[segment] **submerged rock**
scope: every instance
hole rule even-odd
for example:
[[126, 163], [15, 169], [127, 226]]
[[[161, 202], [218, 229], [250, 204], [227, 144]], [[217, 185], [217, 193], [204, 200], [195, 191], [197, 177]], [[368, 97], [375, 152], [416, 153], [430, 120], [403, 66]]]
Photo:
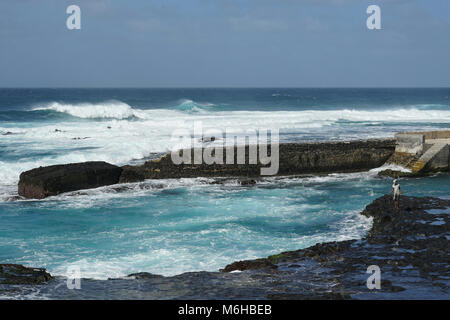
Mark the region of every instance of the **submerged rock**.
[[105, 162], [86, 162], [80, 163], [61, 165], [57, 165], [45, 167], [40, 167], [29, 171], [23, 172], [20, 176], [20, 180], [18, 186], [19, 195], [28, 198], [40, 199], [66, 192], [99, 187], [118, 183], [122, 172], [122, 168], [116, 166]]
[[150, 273], [146, 272], [139, 272], [141, 273], [136, 273], [130, 274], [126, 277], [128, 277], [136, 279], [157, 279], [164, 278], [164, 276]]
[[388, 169], [386, 170], [381, 171], [377, 174], [380, 176], [382, 176], [394, 178], [413, 177], [418, 177], [422, 176], [421, 174], [409, 172], [400, 171]]
[[90, 137], [74, 137], [76, 138], [72, 138], [72, 140], [81, 140], [90, 139]]
[[206, 143], [207, 142], [214, 142], [216, 139], [216, 137], [212, 136], [210, 137], [203, 137], [198, 140], [200, 142]]
[[255, 179], [243, 179], [239, 180], [240, 185], [246, 186], [247, 185], [255, 185], [257, 183]]

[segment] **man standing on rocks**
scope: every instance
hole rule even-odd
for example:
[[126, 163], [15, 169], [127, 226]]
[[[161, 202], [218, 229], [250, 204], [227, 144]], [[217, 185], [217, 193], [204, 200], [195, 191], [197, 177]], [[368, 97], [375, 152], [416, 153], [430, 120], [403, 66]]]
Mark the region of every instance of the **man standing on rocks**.
[[401, 188], [397, 178], [393, 182], [393, 184], [391, 192], [393, 192], [394, 195], [393, 198], [395, 205], [395, 209], [398, 210], [399, 210], [399, 199], [401, 192]]

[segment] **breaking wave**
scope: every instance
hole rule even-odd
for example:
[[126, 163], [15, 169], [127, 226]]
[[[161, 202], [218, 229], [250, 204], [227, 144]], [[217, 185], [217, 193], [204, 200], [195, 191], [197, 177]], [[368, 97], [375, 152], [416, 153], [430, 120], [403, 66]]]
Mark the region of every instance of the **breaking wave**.
[[173, 109], [190, 113], [198, 113], [206, 111], [209, 111], [206, 109], [214, 106], [214, 104], [208, 103], [198, 103], [192, 100], [186, 99], [182, 99], [179, 104], [174, 107]]
[[49, 110], [62, 113], [65, 113], [75, 117], [87, 119], [127, 119], [135, 117], [145, 119], [146, 115], [143, 110], [135, 109], [123, 102], [119, 101], [109, 101], [95, 104], [91, 103], [73, 104], [69, 104], [56, 102], [52, 102], [44, 106], [39, 106], [32, 109], [34, 111], [45, 110]]
[[244, 110], [234, 111], [221, 111], [213, 107], [217, 105], [209, 103], [199, 103], [192, 100], [184, 99], [174, 106], [167, 109], [142, 109], [134, 108], [126, 103], [119, 101], [109, 101], [98, 103], [85, 103], [75, 104], [52, 102], [42, 106], [33, 107], [32, 111], [37, 111], [48, 110], [67, 114], [75, 117], [87, 119], [114, 119], [121, 120], [134, 118], [144, 120], [154, 119], [155, 114], [162, 111], [195, 116], [196, 114], [203, 115], [214, 114], [221, 117], [244, 118], [253, 117], [284, 118], [288, 123], [295, 119], [295, 122], [302, 122], [329, 123], [342, 121], [357, 122], [385, 122], [389, 123], [396, 122], [400, 123], [407, 122], [413, 122], [450, 123], [450, 110], [439, 108], [430, 109], [423, 107], [375, 110], [338, 109], [330, 110], [300, 110], [280, 111], [276, 112], [272, 111], [248, 111]]

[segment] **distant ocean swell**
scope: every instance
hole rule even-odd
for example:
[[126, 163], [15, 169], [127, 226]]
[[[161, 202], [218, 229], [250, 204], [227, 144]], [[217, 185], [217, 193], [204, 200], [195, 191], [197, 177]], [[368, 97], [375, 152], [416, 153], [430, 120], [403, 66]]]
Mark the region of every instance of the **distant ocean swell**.
[[72, 104], [68, 104], [56, 102], [49, 103], [42, 106], [33, 107], [30, 111], [39, 111], [48, 110], [67, 114], [77, 118], [92, 119], [116, 119], [121, 120], [135, 117], [142, 120], [148, 120], [153, 118], [161, 111], [176, 113], [178, 111], [187, 116], [190, 114], [202, 113], [203, 114], [212, 113], [216, 116], [223, 117], [237, 115], [245, 116], [250, 114], [255, 114], [261, 116], [277, 113], [282, 113], [281, 117], [290, 118], [295, 116], [297, 120], [320, 121], [336, 121], [340, 120], [355, 121], [405, 122], [413, 121], [416, 122], [446, 122], [450, 121], [450, 106], [438, 105], [416, 105], [408, 107], [403, 106], [395, 108], [376, 110], [360, 110], [344, 107], [340, 109], [328, 110], [317, 110], [317, 107], [309, 109], [296, 111], [289, 110], [276, 112], [270, 111], [264, 111], [263, 107], [260, 111], [247, 111], [243, 110], [231, 111], [221, 111], [220, 106], [210, 103], [199, 103], [188, 99], [184, 99], [178, 104], [168, 109], [143, 109], [135, 108], [121, 101], [108, 101], [101, 103], [94, 104], [90, 103]]
[[[9, 121], [0, 122], [0, 142], [2, 149], [0, 156], [0, 184], [9, 185], [17, 183], [20, 172], [42, 165], [47, 165], [94, 160], [101, 160], [122, 165], [134, 160], [146, 158], [152, 153], [167, 152], [173, 145], [171, 135], [176, 129], [185, 128], [191, 130], [194, 122], [201, 122], [205, 129], [211, 128], [223, 130], [228, 129], [238, 134], [250, 129], [280, 129], [280, 141], [332, 140], [357, 139], [391, 136], [395, 132], [404, 130], [435, 129], [448, 128], [450, 124], [450, 110], [443, 110], [435, 105], [404, 107], [395, 109], [371, 110], [340, 109], [330, 110], [266, 111], [222, 111], [220, 106], [209, 103], [200, 103], [185, 99], [168, 109], [139, 109], [117, 100], [106, 101], [101, 103], [85, 103], [73, 104], [54, 102], [36, 105], [25, 111], [17, 111], [9, 116]], [[1, 115], [12, 111], [0, 111]], [[37, 112], [40, 120], [34, 119]]]
[[[114, 100], [96, 104], [90, 103], [70, 104], [55, 102], [48, 103], [43, 105], [32, 108], [31, 111], [44, 111], [46, 110], [53, 111], [70, 115], [74, 117], [88, 119], [118, 119], [118, 120], [134, 118], [145, 120], [151, 119], [152, 113], [146, 110], [134, 108], [123, 102]], [[215, 104], [205, 103], [200, 103], [187, 99], [183, 99], [176, 105], [168, 110], [175, 111], [180, 111], [186, 113], [198, 113], [210, 111]]]

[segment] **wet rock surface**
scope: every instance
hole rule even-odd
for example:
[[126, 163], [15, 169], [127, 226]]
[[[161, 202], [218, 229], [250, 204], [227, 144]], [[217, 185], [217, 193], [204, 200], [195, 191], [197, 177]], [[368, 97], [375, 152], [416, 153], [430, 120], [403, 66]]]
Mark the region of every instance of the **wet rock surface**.
[[54, 278], [44, 269], [40, 268], [28, 268], [21, 265], [13, 264], [0, 264], [0, 284], [26, 285], [33, 284], [43, 284], [49, 281]]
[[136, 279], [146, 279], [159, 278], [163, 278], [163, 276], [161, 275], [152, 274], [147, 272], [139, 272], [141, 273], [136, 273], [128, 275], [127, 277], [130, 277]]
[[[450, 271], [449, 244], [450, 200], [430, 198], [401, 197], [399, 212], [393, 208], [392, 196], [383, 196], [367, 206], [361, 214], [373, 218], [373, 227], [364, 239], [319, 244], [305, 249], [283, 253], [263, 259], [236, 262], [225, 267], [222, 271], [247, 270], [257, 269], [264, 264], [271, 265], [276, 264], [276, 270], [282, 270], [290, 264], [302, 265], [310, 259], [314, 260], [323, 268], [327, 269], [336, 283], [324, 297], [358, 298], [402, 298], [429, 299], [450, 298]], [[367, 289], [365, 281], [370, 275], [365, 273], [369, 265], [377, 265], [381, 271], [381, 289], [372, 291]], [[289, 293], [285, 298], [294, 298]], [[303, 298], [298, 293], [294, 297]], [[392, 293], [403, 293], [396, 296]], [[278, 294], [275, 298], [283, 298]], [[306, 299], [309, 293], [304, 293]]]
[[[450, 200], [432, 198], [400, 197], [400, 211], [395, 210], [391, 196], [382, 196], [366, 207], [361, 214], [373, 218], [373, 225], [367, 236], [362, 239], [317, 244], [308, 248], [273, 255], [266, 258], [231, 263], [220, 272], [190, 272], [171, 277], [164, 277], [146, 273], [138, 273], [122, 279], [106, 280], [81, 279], [81, 290], [68, 290], [65, 278], [59, 278], [39, 286], [34, 285], [21, 286], [19, 292], [4, 290], [3, 296], [21, 297], [61, 299], [450, 299], [449, 224]], [[367, 280], [371, 274], [367, 274], [367, 268], [373, 265], [379, 266], [381, 273], [381, 289], [367, 289]], [[30, 289], [39, 287], [38, 294]]]
[[66, 192], [99, 187], [118, 183], [122, 172], [122, 168], [116, 166], [105, 162], [86, 162], [79, 163], [41, 167], [24, 172], [20, 175], [18, 190], [19, 195], [28, 198], [40, 199]]
[[388, 169], [386, 170], [385, 170], [378, 172], [378, 175], [384, 177], [398, 178], [411, 177], [418, 177], [422, 176], [416, 173], [409, 172], [405, 172], [394, 170]]
[[405, 168], [412, 169], [412, 168], [414, 164], [419, 158], [419, 156], [406, 153], [396, 152], [394, 152], [390, 158], [386, 161], [386, 163], [391, 164], [400, 165]]
[[[370, 140], [339, 142], [301, 143], [289, 143], [279, 144], [279, 169], [275, 175], [290, 175], [364, 171], [381, 166], [393, 155], [395, 148], [395, 141], [388, 139], [376, 139]], [[173, 164], [171, 154], [167, 154], [156, 160], [151, 160], [140, 166], [125, 166], [119, 182], [137, 182], [146, 179], [184, 178], [195, 177], [260, 177], [262, 168], [270, 167], [270, 164], [264, 165], [257, 159], [256, 164], [250, 164], [249, 146], [245, 146], [244, 164], [237, 159], [238, 149], [234, 147], [227, 147], [222, 150], [224, 164], [207, 164], [203, 162], [199, 164], [194, 163], [194, 154], [195, 150], [202, 154], [215, 154], [212, 147], [201, 149], [188, 149], [179, 152], [181, 158], [185, 153], [190, 154], [191, 163]], [[232, 164], [226, 164], [226, 153], [235, 155]], [[269, 144], [269, 157], [273, 151]]]

